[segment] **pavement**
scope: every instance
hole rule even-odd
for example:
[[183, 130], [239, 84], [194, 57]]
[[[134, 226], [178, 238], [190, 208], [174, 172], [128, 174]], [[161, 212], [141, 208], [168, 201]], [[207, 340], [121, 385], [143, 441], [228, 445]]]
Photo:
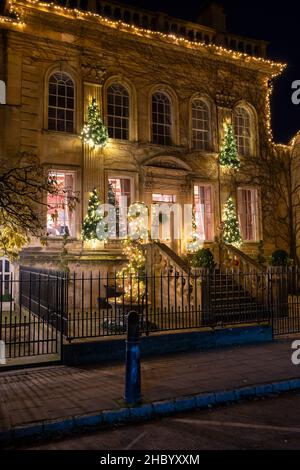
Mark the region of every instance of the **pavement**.
[[0, 372], [0, 442], [2, 442], [58, 433], [64, 434], [77, 430], [151, 418], [238, 400], [280, 392], [300, 389], [300, 366], [294, 366], [291, 361], [292, 349], [292, 339], [275, 341], [271, 343], [225, 348], [203, 352], [199, 351], [146, 359], [142, 360], [142, 388], [143, 402], [137, 407], [127, 407], [123, 400], [124, 384], [124, 364], [69, 367], [65, 366], [52, 366], [21, 370]]
[[[8, 447], [8, 450], [38, 450], [57, 451], [64, 450], [75, 451], [79, 450], [96, 451], [95, 460], [99, 461], [100, 454], [104, 458], [109, 452], [116, 456], [115, 451], [123, 451], [123, 455], [130, 455], [136, 459], [135, 464], [130, 468], [138, 468], [138, 459], [145, 463], [147, 455], [154, 455], [160, 452], [171, 459], [174, 454], [179, 456], [192, 452], [208, 450], [300, 450], [300, 392], [291, 392], [265, 399], [262, 398], [244, 401], [228, 406], [214, 407], [209, 409], [177, 414], [157, 420], [140, 423], [135, 423], [103, 430], [97, 430], [90, 433], [73, 434], [62, 439], [51, 439], [45, 442], [38, 441], [23, 443], [14, 448]], [[78, 463], [78, 453], [73, 459]], [[145, 451], [135, 455], [133, 451]], [[221, 461], [216, 463], [220, 465]]]

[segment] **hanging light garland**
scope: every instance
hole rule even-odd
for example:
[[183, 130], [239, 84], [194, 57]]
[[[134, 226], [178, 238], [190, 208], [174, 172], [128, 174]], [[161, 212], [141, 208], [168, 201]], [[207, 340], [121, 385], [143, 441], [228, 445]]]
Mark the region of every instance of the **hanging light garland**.
[[[214, 44], [207, 44], [201, 41], [192, 41], [183, 37], [172, 34], [159, 32], [129, 24], [121, 20], [113, 20], [91, 11], [82, 11], [78, 9], [74, 9], [57, 5], [53, 3], [48, 3], [38, 0], [27, 0], [26, 5], [38, 6], [47, 11], [69, 16], [70, 19], [93, 20], [103, 25], [144, 37], [165, 39], [174, 43], [194, 50], [203, 49], [209, 52], [236, 60], [241, 60], [248, 64], [254, 63], [270, 66], [274, 71], [271, 76], [271, 80], [281, 74], [287, 66], [286, 64], [259, 57], [252, 56], [246, 53], [235, 51], [225, 47]], [[271, 146], [279, 145], [274, 143], [271, 124], [271, 117], [270, 100], [273, 89], [273, 85], [268, 77], [265, 83], [267, 89], [266, 102], [266, 125], [268, 136], [268, 141]], [[0, 17], [0, 22], [7, 22], [21, 27], [24, 23], [4, 17]], [[19, 0], [9, 0], [9, 6], [11, 7], [16, 4]], [[288, 147], [291, 147], [295, 140], [292, 140]]]
[[[235, 51], [215, 44], [207, 44], [201, 41], [192, 41], [181, 36], [178, 36], [174, 34], [164, 33], [126, 23], [121, 20], [112, 20], [97, 13], [64, 7], [51, 3], [47, 3], [37, 0], [27, 0], [26, 4], [42, 7], [44, 9], [66, 15], [73, 19], [83, 19], [96, 20], [101, 24], [141, 36], [153, 38], [158, 38], [170, 40], [176, 44], [196, 49], [201, 48], [213, 53], [224, 55], [236, 60], [243, 60], [248, 63], [252, 62], [264, 64], [278, 70], [279, 73], [283, 71], [286, 65], [281, 63], [262, 58], [249, 55], [247, 53]], [[10, 4], [13, 4], [19, 0], [10, 0]]]

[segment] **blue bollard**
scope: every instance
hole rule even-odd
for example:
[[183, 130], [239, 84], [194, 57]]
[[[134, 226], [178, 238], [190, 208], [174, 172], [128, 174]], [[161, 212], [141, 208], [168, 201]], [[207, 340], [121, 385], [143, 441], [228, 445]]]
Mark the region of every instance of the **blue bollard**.
[[126, 347], [126, 371], [125, 394], [125, 400], [127, 404], [132, 405], [140, 403], [141, 399], [141, 382], [140, 361], [140, 357], [139, 314], [133, 311], [128, 314], [128, 323]]

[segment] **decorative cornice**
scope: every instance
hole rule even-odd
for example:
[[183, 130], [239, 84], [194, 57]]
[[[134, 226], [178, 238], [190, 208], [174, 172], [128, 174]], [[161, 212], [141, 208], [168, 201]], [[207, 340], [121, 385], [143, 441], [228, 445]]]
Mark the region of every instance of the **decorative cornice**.
[[100, 64], [92, 60], [92, 58], [88, 58], [90, 59], [82, 59], [81, 66], [81, 73], [83, 78], [92, 81], [94, 81], [101, 85], [103, 84], [105, 80], [107, 75], [107, 71], [106, 70], [102, 68]]
[[204, 42], [192, 41], [184, 37], [173, 34], [156, 31], [128, 24], [120, 20], [113, 20], [93, 12], [89, 11], [82, 11], [77, 9], [73, 9], [37, 0], [23, 0], [10, 0], [10, 5], [20, 5], [33, 8], [40, 11], [50, 12], [72, 20], [84, 20], [91, 21], [121, 31], [150, 39], [157, 39], [172, 44], [190, 49], [196, 51], [200, 51], [214, 55], [216, 58], [229, 59], [235, 62], [238, 60], [245, 65], [250, 66], [255, 66], [264, 67], [267, 73], [274, 77], [280, 74], [287, 65], [281, 63], [277, 63], [261, 57], [252, 56], [246, 53], [237, 51], [221, 46], [214, 44], [207, 44]]
[[232, 109], [234, 105], [234, 104], [237, 100], [238, 99], [234, 96], [221, 92], [217, 92], [215, 96], [215, 101], [217, 105], [217, 106], [225, 108]]

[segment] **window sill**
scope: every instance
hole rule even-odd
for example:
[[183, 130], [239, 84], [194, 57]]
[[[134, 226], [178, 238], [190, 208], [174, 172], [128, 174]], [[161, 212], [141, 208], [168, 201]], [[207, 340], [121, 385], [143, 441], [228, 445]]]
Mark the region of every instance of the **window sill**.
[[[60, 241], [64, 240], [64, 236], [62, 235], [60, 236], [46, 236], [41, 238], [41, 240], [46, 241]], [[78, 241], [78, 238], [74, 237], [69, 237], [68, 236], [67, 241], [70, 242]]]
[[109, 138], [108, 141], [108, 143], [112, 143], [110, 144], [117, 143], [129, 143], [129, 144], [133, 143], [133, 141], [129, 139], [123, 139]]
[[71, 138], [78, 138], [80, 137], [79, 134], [75, 133], [71, 133], [60, 131], [51, 130], [47, 129], [42, 129], [42, 133], [48, 134], [59, 135], [64, 137], [69, 136]]

